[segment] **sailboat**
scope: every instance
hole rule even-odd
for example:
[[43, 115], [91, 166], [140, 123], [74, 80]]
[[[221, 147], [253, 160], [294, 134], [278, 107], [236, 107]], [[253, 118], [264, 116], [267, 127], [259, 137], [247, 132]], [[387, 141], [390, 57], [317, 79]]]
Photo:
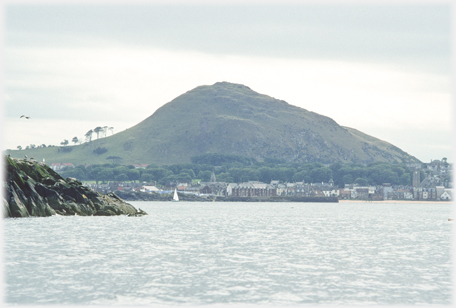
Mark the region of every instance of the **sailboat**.
[[173, 199], [172, 201], [174, 202], [178, 202], [179, 200], [177, 192], [177, 189], [175, 189]]

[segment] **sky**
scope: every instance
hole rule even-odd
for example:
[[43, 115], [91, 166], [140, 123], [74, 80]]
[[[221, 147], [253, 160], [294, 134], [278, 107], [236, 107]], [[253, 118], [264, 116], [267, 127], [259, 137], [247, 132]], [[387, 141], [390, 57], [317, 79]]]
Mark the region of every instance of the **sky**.
[[[391, 143], [424, 162], [445, 157], [452, 163], [453, 121], [451, 82], [451, 8], [449, 2], [404, 1], [394, 4], [386, 2], [296, 2], [254, 1], [214, 4], [206, 2], [139, 2], [135, 5], [113, 2], [47, 4], [23, 1], [3, 5], [3, 79], [3, 149], [14, 149], [32, 144], [60, 145], [63, 140], [82, 139], [86, 132], [98, 126], [114, 127], [115, 134], [139, 123], [174, 98], [198, 86], [224, 81], [243, 84], [260, 93], [284, 100], [290, 104], [330, 117], [340, 125], [354, 128], [372, 136]], [[30, 119], [19, 118], [26, 114]]]

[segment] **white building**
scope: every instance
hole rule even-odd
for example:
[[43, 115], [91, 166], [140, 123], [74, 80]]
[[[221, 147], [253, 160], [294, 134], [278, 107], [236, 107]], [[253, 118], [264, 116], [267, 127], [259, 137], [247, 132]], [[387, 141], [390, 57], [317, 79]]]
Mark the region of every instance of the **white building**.
[[144, 192], [149, 192], [147, 193], [154, 192], [158, 192], [163, 191], [155, 186], [141, 186], [139, 190], [139, 191]]

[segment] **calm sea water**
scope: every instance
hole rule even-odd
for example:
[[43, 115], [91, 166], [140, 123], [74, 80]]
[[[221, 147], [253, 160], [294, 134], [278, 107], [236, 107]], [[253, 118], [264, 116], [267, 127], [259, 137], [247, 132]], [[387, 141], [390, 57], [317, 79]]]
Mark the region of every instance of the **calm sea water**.
[[451, 270], [451, 208], [451, 204], [383, 204], [361, 203], [320, 204], [304, 203], [256, 203], [130, 202], [150, 214], [143, 217], [61, 217], [4, 219], [4, 268], [5, 302], [9, 304], [141, 305], [154, 304], [295, 304], [450, 304], [452, 291]]

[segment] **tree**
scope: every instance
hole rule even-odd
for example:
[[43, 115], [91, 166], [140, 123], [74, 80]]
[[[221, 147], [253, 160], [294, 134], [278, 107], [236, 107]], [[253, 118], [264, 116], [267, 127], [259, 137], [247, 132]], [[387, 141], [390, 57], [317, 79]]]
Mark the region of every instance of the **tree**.
[[123, 144], [123, 148], [125, 151], [129, 151], [132, 152], [134, 147], [133, 140], [129, 140], [127, 141]]
[[202, 182], [209, 182], [211, 177], [211, 174], [212, 172], [208, 170], [203, 170], [205, 171], [200, 171], [198, 174], [198, 179], [201, 179]]
[[145, 173], [143, 172], [140, 177], [139, 180], [142, 182], [152, 182], [152, 178], [151, 174]]
[[78, 137], [74, 137], [72, 140], [72, 142], [76, 145], [77, 144], [79, 140]]
[[107, 133], [108, 127], [109, 126], [104, 126], [103, 129], [103, 133], [105, 138]]
[[112, 160], [112, 163], [117, 164], [121, 163], [119, 162], [124, 158], [117, 156], [109, 156], [105, 159], [110, 160]]
[[89, 130], [85, 135], [86, 139], [87, 142], [91, 142], [93, 133], [94, 133], [93, 130]]
[[151, 173], [151, 179], [156, 180], [154, 181], [159, 181], [166, 178], [168, 176], [174, 173], [171, 172], [171, 171], [164, 168], [154, 168], [156, 169], [147, 170], [150, 175]]
[[174, 174], [170, 175], [164, 179], [167, 181], [170, 182], [178, 182], [187, 183], [191, 183], [192, 180], [189, 174], [187, 173], [180, 173], [176, 175]]
[[397, 166], [395, 166], [390, 169], [394, 172], [396, 172], [396, 173], [400, 178], [404, 173], [405, 172], [404, 168]]
[[19, 150], [22, 150], [22, 146], [18, 145], [20, 146], [17, 146], [18, 151]]
[[232, 183], [233, 182], [233, 178], [230, 175], [230, 173], [221, 173], [217, 175], [217, 180], [220, 182]]
[[105, 147], [97, 147], [97, 148], [93, 150], [94, 155], [95, 154], [100, 155], [108, 151]]
[[[238, 183], [242, 182], [241, 181], [241, 178], [243, 174], [243, 170], [242, 168], [234, 167], [236, 168], [231, 168], [230, 167], [229, 172], [233, 179], [233, 182]], [[209, 181], [210, 177], [210, 174], [209, 177], [207, 181]], [[207, 172], [211, 173], [210, 171]], [[207, 171], [203, 171], [205, 172]], [[203, 173], [205, 174], [207, 173]]]
[[332, 171], [330, 168], [324, 167], [320, 167], [312, 170], [310, 174], [312, 182], [312, 183], [316, 183], [327, 182], [332, 178]]
[[276, 180], [278, 180], [282, 182], [291, 182], [294, 174], [295, 174], [295, 169], [291, 168], [279, 167], [281, 168], [273, 168], [272, 170], [271, 179]]
[[114, 174], [112, 169], [110, 168], [104, 168], [100, 171], [99, 176], [102, 181], [108, 181], [113, 179], [114, 178]]
[[128, 181], [128, 176], [124, 173], [122, 173], [120, 174], [116, 176], [115, 175], [115, 180], [118, 181], [122, 182], [127, 181]]
[[259, 173], [259, 180], [264, 183], [270, 183], [270, 182], [272, 178], [272, 169], [268, 167], [262, 167], [258, 169]]
[[113, 127], [109, 127], [108, 130], [110, 130], [113, 136], [113, 132], [114, 128]]
[[343, 176], [342, 179], [343, 184], [352, 184], [353, 182], [353, 178], [351, 174], [347, 174]]
[[102, 179], [102, 175], [101, 173], [104, 168], [100, 167], [99, 168], [99, 164], [98, 166], [91, 169], [89, 175], [90, 178], [96, 181], [97, 189], [98, 187], [98, 182]]
[[93, 130], [97, 135], [97, 144], [99, 144], [99, 140], [98, 142], [100, 132], [104, 129], [101, 127], [97, 127]]
[[[346, 184], [350, 184], [353, 183], [353, 178], [352, 171], [353, 173], [353, 168], [347, 165], [342, 165], [334, 164], [336, 165], [332, 168], [333, 172], [333, 178], [334, 182], [337, 186], [342, 187]], [[349, 183], [345, 181], [344, 181], [343, 177], [346, 175], [351, 175], [351, 178]]]
[[293, 175], [292, 180], [294, 182], [303, 182], [310, 183], [311, 179], [310, 177], [310, 173], [306, 170], [304, 170], [299, 172], [298, 172]]
[[373, 183], [377, 185], [380, 185], [384, 183], [389, 183], [393, 185], [397, 184], [399, 182], [399, 178], [397, 173], [391, 170], [392, 166], [388, 164], [384, 163], [376, 165], [375, 165], [368, 168], [368, 178], [370, 183]]
[[399, 184], [404, 185], [411, 185], [411, 174], [409, 173], [406, 173], [402, 174], [402, 176], [400, 176], [399, 180]]
[[66, 138], [64, 141], [60, 143], [61, 145], [66, 146], [67, 146], [69, 142]]
[[122, 173], [126, 175], [128, 172], [129, 168], [125, 166], [121, 165], [116, 166], [113, 170], [115, 176], [122, 174]]
[[184, 172], [179, 173], [176, 177], [176, 179], [180, 181], [181, 182], [186, 183], [190, 183], [192, 182], [192, 178], [191, 177], [188, 173]]
[[182, 169], [180, 173], [188, 173], [189, 175], [192, 179], [196, 178], [196, 176], [193, 170], [191, 169]]
[[[249, 167], [250, 168], [244, 168], [243, 167], [242, 172], [245, 176], [245, 178], [240, 180], [242, 181], [240, 182], [254, 181], [258, 181], [259, 177], [259, 171]], [[217, 180], [218, 178], [220, 182], [221, 181], [218, 176], [217, 174]], [[224, 182], [226, 182], [225, 180]]]
[[130, 180], [134, 182], [140, 178], [140, 171], [136, 169], [129, 169], [127, 173], [127, 175], [129, 179]]
[[355, 181], [355, 183], [359, 185], [360, 186], [364, 186], [362, 187], [368, 186], [368, 180], [364, 178], [357, 178]]

